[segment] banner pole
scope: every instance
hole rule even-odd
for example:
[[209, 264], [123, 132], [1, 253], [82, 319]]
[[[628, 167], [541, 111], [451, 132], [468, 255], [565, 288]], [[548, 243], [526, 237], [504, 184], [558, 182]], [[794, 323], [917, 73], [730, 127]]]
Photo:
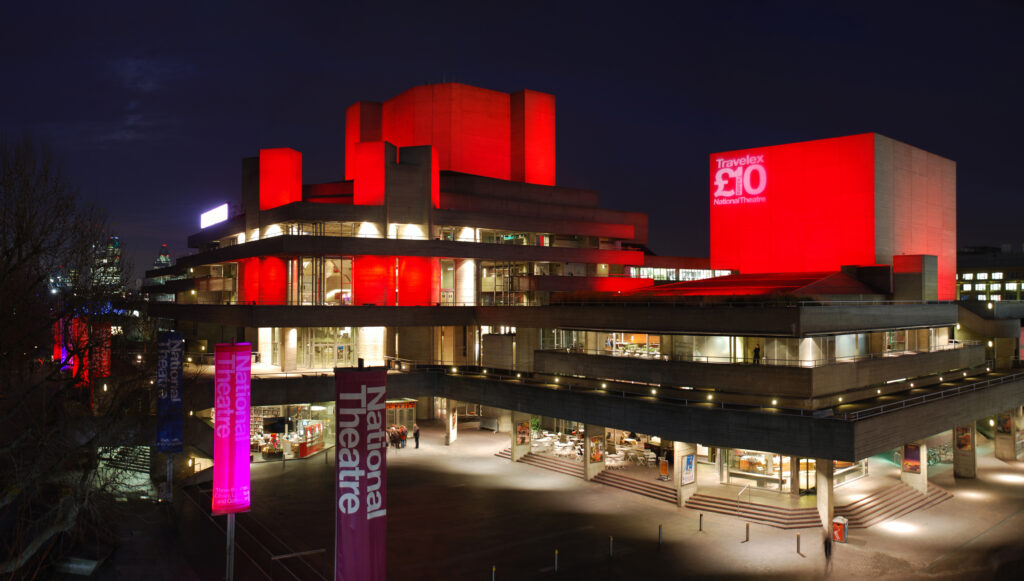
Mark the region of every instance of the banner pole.
[[227, 545], [226, 568], [226, 577], [227, 581], [234, 581], [234, 554], [235, 532], [235, 513], [228, 513], [227, 518]]
[[167, 498], [168, 502], [173, 502], [173, 453], [168, 453], [166, 456], [166, 470], [167, 492]]

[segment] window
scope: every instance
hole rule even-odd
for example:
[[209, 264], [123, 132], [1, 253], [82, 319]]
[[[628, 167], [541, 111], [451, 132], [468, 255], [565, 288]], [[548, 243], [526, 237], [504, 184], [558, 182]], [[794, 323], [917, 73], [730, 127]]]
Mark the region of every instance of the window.
[[972, 274], [974, 273], [964, 273], [963, 275], [963, 279], [966, 280], [973, 280], [974, 275]]
[[990, 290], [994, 291], [998, 291], [1002, 290], [1002, 285], [999, 283], [992, 283], [990, 286]]
[[977, 296], [977, 300], [981, 300], [982, 301], [986, 300], [986, 295], [982, 294], [978, 295]]
[[992, 279], [995, 280], [1002, 280], [1003, 278], [1003, 273], [1001, 272], [996, 272], [992, 273]]
[[988, 273], [977, 273], [977, 279], [980, 280], [987, 280], [988, 278]]
[[1014, 282], [1009, 282], [1005, 284], [1005, 289], [1009, 291], [1014, 291], [1018, 290], [1018, 283]]
[[965, 291], [971, 291], [972, 289], [972, 285], [968, 283], [964, 283], [963, 286], [962, 290]]
[[995, 301], [1000, 301], [1001, 299], [1001, 295], [997, 294], [993, 295], [990, 295], [990, 300]]
[[981, 283], [975, 285], [975, 290], [986, 290], [987, 288], [987, 284]]

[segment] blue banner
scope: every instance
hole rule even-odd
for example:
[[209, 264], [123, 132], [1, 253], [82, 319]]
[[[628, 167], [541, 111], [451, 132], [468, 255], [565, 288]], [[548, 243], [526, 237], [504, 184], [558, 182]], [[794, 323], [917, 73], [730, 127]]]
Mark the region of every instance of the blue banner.
[[161, 332], [158, 336], [157, 393], [157, 428], [156, 451], [168, 453], [183, 451], [182, 435], [183, 417], [181, 392], [183, 351], [183, 338], [179, 332]]

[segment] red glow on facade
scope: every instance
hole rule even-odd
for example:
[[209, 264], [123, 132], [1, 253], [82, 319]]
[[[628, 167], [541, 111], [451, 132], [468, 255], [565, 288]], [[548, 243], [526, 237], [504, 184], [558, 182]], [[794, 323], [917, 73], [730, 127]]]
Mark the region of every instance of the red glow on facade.
[[255, 257], [245, 259], [238, 261], [238, 278], [240, 282], [238, 286], [238, 301], [243, 304], [254, 303], [259, 300], [259, 279], [260, 273], [259, 258]]
[[710, 161], [711, 221], [711, 264], [713, 269], [734, 269], [744, 273], [834, 271], [847, 264], [873, 264], [875, 260], [874, 191], [874, 134], [863, 135], [712, 154]]
[[277, 257], [269, 256], [260, 259], [259, 272], [259, 304], [270, 305], [286, 304], [287, 299], [287, 273], [285, 260]]
[[266, 210], [295, 202], [302, 201], [302, 153], [289, 148], [260, 149], [259, 162], [260, 169], [259, 186], [260, 210]]
[[356, 144], [361, 142], [386, 141], [399, 147], [431, 145], [437, 149], [438, 170], [460, 172], [506, 180], [515, 180], [546, 185], [555, 185], [555, 96], [532, 91], [510, 94], [456, 83], [416, 86], [381, 104], [362, 102], [353, 105], [346, 111], [346, 179], [359, 180], [362, 167]]
[[439, 273], [438, 258], [403, 256], [398, 258], [397, 304], [401, 306], [429, 306], [438, 302], [438, 297], [435, 289], [439, 288], [435, 281], [435, 273]]
[[355, 305], [367, 305], [390, 306], [395, 305], [395, 260], [393, 256], [384, 256], [363, 255], [354, 257], [353, 264], [353, 301]]
[[385, 201], [386, 153], [386, 144], [380, 141], [375, 142], [362, 142], [354, 145], [353, 150], [355, 178], [353, 188], [353, 204], [358, 205], [383, 205]]

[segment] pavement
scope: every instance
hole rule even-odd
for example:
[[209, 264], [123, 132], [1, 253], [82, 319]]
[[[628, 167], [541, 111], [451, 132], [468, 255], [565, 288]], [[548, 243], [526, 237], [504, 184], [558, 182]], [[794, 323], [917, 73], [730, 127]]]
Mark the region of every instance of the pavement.
[[[440, 424], [421, 424], [421, 447], [388, 451], [388, 572], [391, 579], [489, 579], [519, 579], [640, 579], [670, 577], [729, 579], [749, 578], [808, 579], [953, 579], [1014, 577], [1024, 563], [1024, 463], [998, 461], [982, 447], [977, 480], [954, 479], [951, 470], [934, 470], [931, 481], [954, 493], [954, 498], [935, 507], [865, 529], [852, 530], [848, 544], [835, 544], [828, 575], [818, 530], [787, 531], [751, 524], [749, 542], [745, 542], [744, 521], [706, 512], [700, 532], [697, 512], [581, 479], [498, 458], [493, 454], [509, 445], [510, 436], [461, 426], [454, 445], [445, 447]], [[333, 452], [303, 460], [253, 465], [253, 504], [251, 512], [238, 516], [240, 554], [236, 556], [237, 579], [330, 579], [330, 551], [333, 545]], [[152, 535], [140, 528], [132, 545], [116, 550], [105, 568], [132, 574], [100, 578], [136, 578], [147, 569], [146, 578], [223, 579], [225, 517], [208, 517], [208, 483], [176, 497], [177, 525], [156, 519]], [[276, 560], [272, 556], [323, 549], [321, 553]], [[796, 552], [796, 532], [800, 532], [802, 555]], [[662, 525], [662, 544], [658, 544], [658, 525]]]

